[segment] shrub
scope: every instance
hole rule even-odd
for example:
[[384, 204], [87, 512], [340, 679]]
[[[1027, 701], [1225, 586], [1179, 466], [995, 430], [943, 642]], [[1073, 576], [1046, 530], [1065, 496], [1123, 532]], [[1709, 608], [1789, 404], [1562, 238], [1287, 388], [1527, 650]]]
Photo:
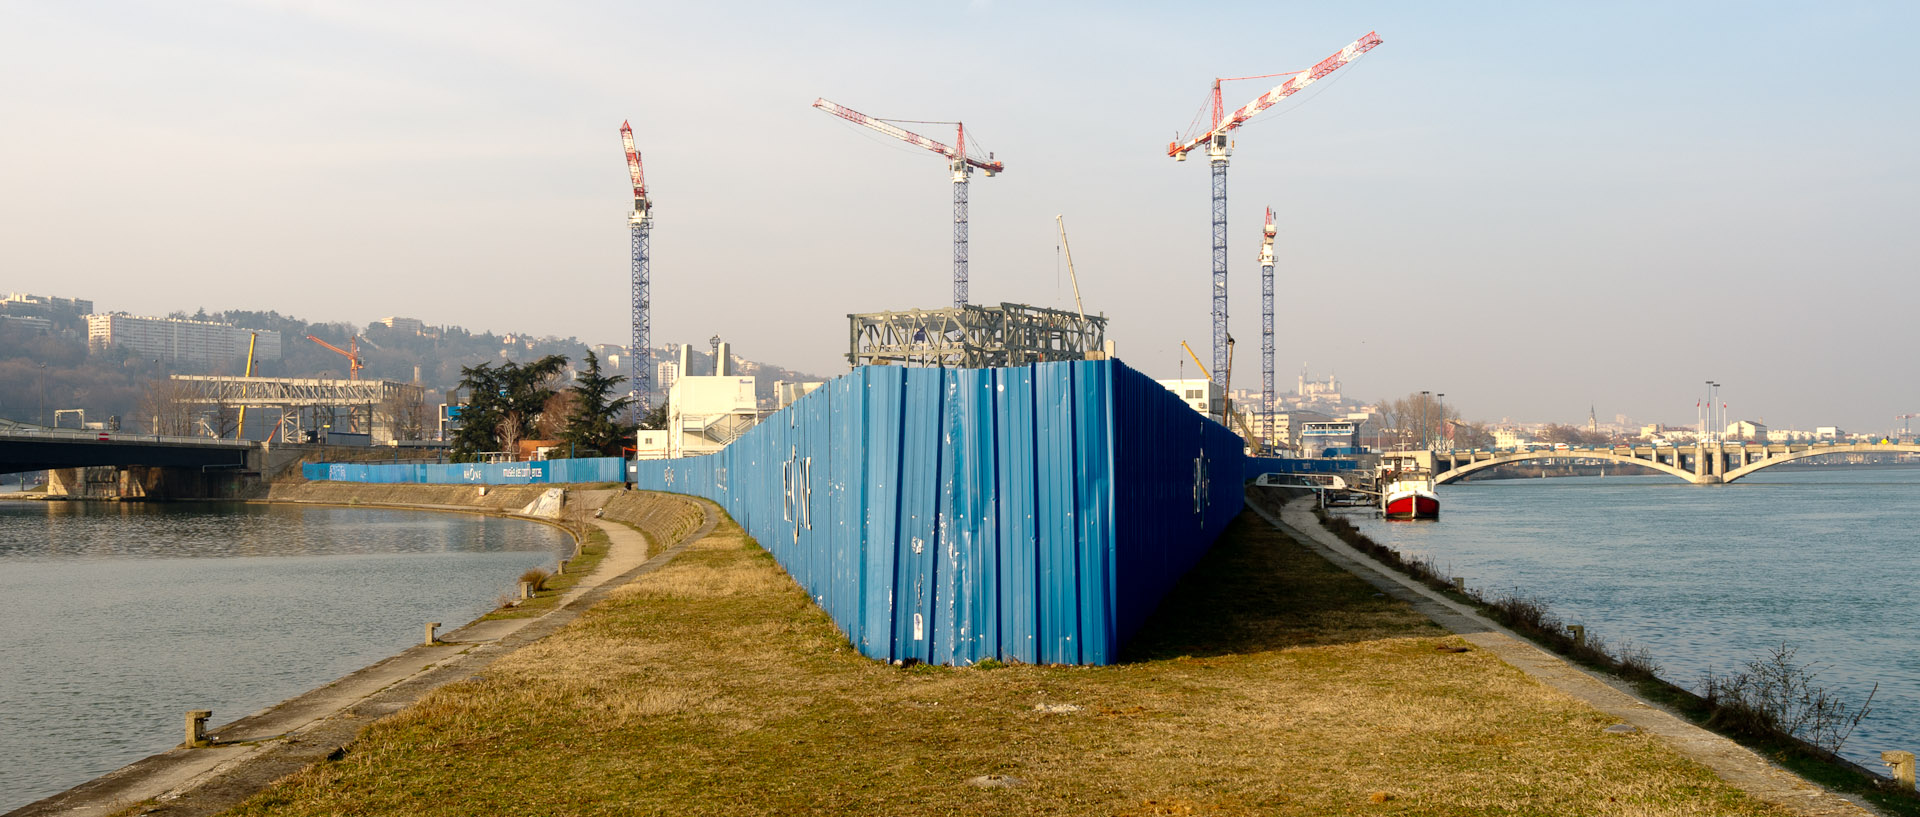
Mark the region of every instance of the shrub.
[[534, 591], [544, 590], [547, 581], [552, 576], [549, 572], [539, 568], [531, 568], [520, 575], [520, 581], [529, 583]]
[[1857, 726], [1871, 710], [1871, 703], [1877, 692], [1877, 684], [1857, 707], [1816, 681], [1823, 668], [1796, 661], [1797, 648], [1783, 643], [1763, 657], [1748, 661], [1744, 669], [1724, 675], [1706, 672], [1701, 683], [1701, 694], [1711, 708], [1708, 725], [1754, 738], [1796, 738], [1830, 754], [1837, 754]]

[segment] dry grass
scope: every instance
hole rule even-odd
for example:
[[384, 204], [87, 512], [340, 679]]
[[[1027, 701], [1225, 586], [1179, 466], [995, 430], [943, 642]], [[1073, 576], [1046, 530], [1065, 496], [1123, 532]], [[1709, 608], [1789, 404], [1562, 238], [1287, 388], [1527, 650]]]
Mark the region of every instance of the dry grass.
[[[1610, 720], [1479, 651], [1441, 651], [1465, 644], [1247, 516], [1180, 586], [1130, 648], [1128, 663], [1104, 668], [1021, 666], [892, 668], [855, 655], [827, 618], [730, 522], [660, 571], [606, 601], [549, 640], [501, 659], [482, 679], [453, 685], [370, 728], [344, 757], [293, 776], [238, 810], [244, 814], [1047, 814], [1204, 815], [1439, 814], [1755, 815], [1785, 813], [1750, 799], [1645, 735], [1602, 735]], [[963, 781], [989, 773], [1023, 780], [1011, 788], [976, 789]], [[1038, 712], [1039, 704], [1073, 704], [1077, 712]]]

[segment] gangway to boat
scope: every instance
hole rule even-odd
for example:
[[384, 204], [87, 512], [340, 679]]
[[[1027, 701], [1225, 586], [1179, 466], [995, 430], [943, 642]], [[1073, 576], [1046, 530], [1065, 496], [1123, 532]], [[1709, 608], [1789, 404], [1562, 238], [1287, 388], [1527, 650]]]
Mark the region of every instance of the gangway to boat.
[[1254, 479], [1254, 486], [1262, 487], [1304, 489], [1314, 491], [1321, 507], [1368, 507], [1378, 505], [1380, 501], [1379, 492], [1355, 483], [1354, 477], [1365, 478], [1363, 473], [1344, 475], [1320, 473], [1263, 473]]

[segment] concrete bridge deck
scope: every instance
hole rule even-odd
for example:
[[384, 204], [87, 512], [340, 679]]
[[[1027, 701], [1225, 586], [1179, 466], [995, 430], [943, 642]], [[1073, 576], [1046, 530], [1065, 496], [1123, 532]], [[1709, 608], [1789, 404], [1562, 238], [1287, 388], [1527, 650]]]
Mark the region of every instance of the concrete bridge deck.
[[1624, 463], [1647, 467], [1696, 484], [1727, 484], [1769, 467], [1817, 456], [1854, 453], [1920, 453], [1920, 444], [1878, 443], [1753, 443], [1747, 444], [1722, 442], [1677, 446], [1649, 445], [1560, 449], [1512, 450], [1477, 450], [1413, 452], [1416, 456], [1430, 457], [1436, 484], [1443, 484], [1489, 468], [1532, 460], [1574, 458]]

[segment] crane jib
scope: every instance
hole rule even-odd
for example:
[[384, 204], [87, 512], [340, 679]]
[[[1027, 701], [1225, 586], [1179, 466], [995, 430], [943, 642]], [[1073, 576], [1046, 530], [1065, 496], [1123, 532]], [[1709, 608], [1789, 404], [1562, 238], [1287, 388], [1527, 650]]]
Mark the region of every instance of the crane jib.
[[1334, 71], [1382, 43], [1376, 32], [1370, 32], [1319, 63], [1305, 73], [1296, 74], [1225, 118], [1213, 129], [1182, 144], [1177, 142], [1169, 145], [1169, 155], [1177, 157], [1205, 143], [1215, 135], [1235, 129], [1251, 118]]

